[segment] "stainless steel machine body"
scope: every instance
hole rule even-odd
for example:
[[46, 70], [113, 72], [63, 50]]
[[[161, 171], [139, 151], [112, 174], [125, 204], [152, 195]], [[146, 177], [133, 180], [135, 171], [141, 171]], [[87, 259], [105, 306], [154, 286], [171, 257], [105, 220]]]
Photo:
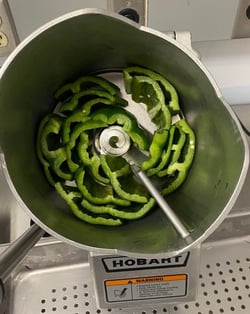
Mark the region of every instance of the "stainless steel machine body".
[[[246, 182], [235, 206], [229, 215], [225, 216], [213, 226], [218, 229], [203, 244], [201, 250], [201, 260], [197, 301], [181, 304], [169, 305], [169, 303], [158, 305], [143, 305], [137, 309], [112, 309], [112, 307], [105, 309], [99, 308], [96, 302], [92, 277], [92, 271], [88, 261], [88, 255], [86, 251], [53, 239], [43, 239], [38, 246], [33, 249], [30, 254], [15, 270], [11, 279], [6, 286], [7, 296], [1, 310], [9, 314], [22, 313], [84, 313], [132, 313], [139, 314], [172, 313], [176, 314], [187, 313], [228, 313], [232, 312], [245, 313], [250, 309], [249, 280], [249, 266], [250, 258], [248, 253], [249, 243], [249, 229], [250, 223], [248, 194], [249, 178], [249, 173]], [[6, 186], [6, 181], [2, 177], [1, 186], [2, 186], [1, 195], [5, 195], [4, 206], [7, 201], [12, 212], [11, 219], [17, 226], [21, 226], [21, 231], [29, 225], [29, 217], [20, 212], [20, 204], [16, 202]], [[235, 110], [242, 120], [247, 121], [247, 116], [249, 111], [248, 106], [238, 106]], [[229, 207], [233, 205], [237, 197], [236, 193], [230, 202]], [[10, 218], [6, 211], [6, 225], [9, 225]], [[8, 239], [9, 233], [7, 229], [4, 238]], [[212, 229], [203, 237], [204, 241]], [[235, 123], [235, 116], [233, 115], [232, 123]], [[216, 87], [217, 96], [221, 96]], [[221, 220], [225, 219], [223, 223], [219, 226]], [[7, 246], [2, 246], [3, 251]], [[31, 301], [30, 295], [34, 296]], [[247, 131], [248, 124], [245, 125]], [[17, 220], [21, 220], [20, 225]], [[11, 235], [15, 238], [15, 233]]]
[[[250, 288], [249, 284], [250, 278], [249, 232], [250, 224], [249, 189], [250, 181], [250, 172], [248, 171], [247, 179], [236, 203], [228, 216], [216, 230], [201, 246], [201, 256], [199, 268], [199, 277], [197, 283], [197, 293], [195, 301], [172, 304], [169, 301], [152, 305], [142, 302], [140, 307], [136, 309], [126, 308], [113, 308], [112, 303], [108, 309], [100, 308], [97, 303], [93, 278], [93, 273], [88, 260], [88, 252], [52, 238], [43, 238], [37, 246], [33, 248], [23, 261], [17, 266], [6, 286], [6, 298], [0, 309], [8, 314], [24, 314], [43, 313], [52, 314], [56, 313], [75, 314], [82, 313], [87, 314], [98, 313], [107, 314], [111, 313], [120, 314], [177, 314], [234, 313], [241, 314], [248, 313], [250, 309]], [[21, 232], [27, 228], [30, 219], [26, 214], [20, 217], [20, 208], [12, 197], [11, 211], [19, 216], [18, 222], [13, 219], [10, 225], [13, 232], [17, 229]], [[245, 123], [246, 128], [250, 129], [250, 108], [249, 104], [232, 107]], [[1, 252], [6, 249], [7, 245], [1, 245]], [[1, 186], [6, 187], [6, 182], [3, 181]], [[247, 143], [250, 147], [250, 137]]]
[[[181, 253], [193, 245], [197, 245], [216, 229], [228, 213], [236, 200], [244, 181], [247, 171], [249, 155], [246, 141], [238, 120], [229, 106], [225, 104], [217, 87], [209, 73], [193, 52], [173, 39], [161, 33], [139, 25], [115, 14], [93, 9], [87, 9], [70, 13], [51, 22], [34, 33], [20, 44], [1, 69], [0, 93], [0, 141], [4, 157], [4, 168], [14, 194], [33, 220], [51, 234], [67, 242], [89, 250], [98, 250], [104, 253], [114, 253], [128, 255], [136, 255], [165, 254], [171, 256]], [[187, 180], [179, 190], [168, 197], [169, 204], [191, 232], [192, 242], [188, 244], [181, 238], [160, 210], [154, 210], [149, 216], [117, 228], [97, 227], [77, 220], [49, 185], [40, 169], [35, 150], [36, 125], [43, 115], [53, 109], [53, 93], [62, 84], [85, 74], [118, 70], [133, 64], [147, 67], [167, 77], [177, 89], [184, 114], [194, 130], [197, 140], [195, 159]], [[38, 58], [37, 63], [32, 61]]]

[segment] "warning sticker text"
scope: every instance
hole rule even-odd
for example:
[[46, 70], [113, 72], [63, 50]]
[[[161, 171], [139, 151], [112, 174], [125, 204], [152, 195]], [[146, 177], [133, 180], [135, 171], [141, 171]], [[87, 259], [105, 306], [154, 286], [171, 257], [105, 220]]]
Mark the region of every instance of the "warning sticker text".
[[187, 285], [187, 274], [179, 274], [177, 275], [170, 275], [160, 276], [144, 277], [123, 279], [107, 280], [104, 282], [107, 302], [118, 302], [125, 301], [142, 300], [149, 299], [166, 298], [177, 297], [186, 295]]

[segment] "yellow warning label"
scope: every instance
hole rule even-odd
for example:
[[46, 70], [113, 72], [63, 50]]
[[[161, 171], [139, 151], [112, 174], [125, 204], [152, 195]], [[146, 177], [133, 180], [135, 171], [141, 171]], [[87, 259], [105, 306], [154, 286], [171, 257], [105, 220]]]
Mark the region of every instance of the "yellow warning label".
[[143, 277], [133, 278], [121, 279], [109, 280], [105, 281], [105, 285], [108, 286], [116, 286], [132, 284], [137, 284], [137, 285], [141, 283], [143, 284], [148, 283], [165, 282], [174, 281], [180, 281], [188, 279], [186, 274], [179, 274], [177, 275], [167, 275], [161, 276]]

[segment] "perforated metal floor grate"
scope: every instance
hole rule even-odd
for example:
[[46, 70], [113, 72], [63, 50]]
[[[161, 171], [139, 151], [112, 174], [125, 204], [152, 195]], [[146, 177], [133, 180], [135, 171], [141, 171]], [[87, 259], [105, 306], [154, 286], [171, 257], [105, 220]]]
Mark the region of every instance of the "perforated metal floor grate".
[[233, 313], [237, 314], [246, 313], [250, 313], [250, 240], [244, 239], [245, 240], [229, 241], [212, 244], [211, 246], [207, 244], [202, 247], [200, 274], [197, 301], [179, 305], [164, 305], [142, 309], [135, 310], [129, 309], [99, 309], [97, 306], [91, 277], [88, 263], [54, 268], [47, 268], [42, 270], [28, 270], [20, 274], [16, 279], [14, 290], [12, 292], [12, 308], [10, 314], [57, 314], [107, 314], [111, 313], [150, 314], [217, 314], [224, 313], [228, 314]]
[[244, 313], [250, 313], [250, 240], [241, 243], [237, 242], [233, 243], [230, 242], [218, 244], [212, 247], [208, 246], [203, 248], [202, 255], [198, 292], [198, 297], [196, 301], [185, 304], [171, 306], [170, 311], [171, 313], [186, 314], [208, 314], [233, 313], [237, 314]]

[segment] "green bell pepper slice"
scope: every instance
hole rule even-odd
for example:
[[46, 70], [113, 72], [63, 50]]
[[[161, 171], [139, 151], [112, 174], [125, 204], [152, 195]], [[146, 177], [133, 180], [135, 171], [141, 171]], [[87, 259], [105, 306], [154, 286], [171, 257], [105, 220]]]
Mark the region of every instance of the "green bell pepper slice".
[[[130, 201], [128, 200], [119, 198], [114, 195], [114, 191], [112, 185], [101, 185], [88, 175], [83, 167], [81, 167], [76, 171], [75, 176], [75, 181], [79, 190], [81, 193], [84, 199], [88, 201], [97, 205], [110, 203], [122, 206], [126, 206], [130, 205]], [[91, 188], [91, 193], [90, 191]]]
[[101, 107], [104, 105], [114, 105], [114, 103], [108, 99], [102, 98], [95, 98], [85, 103], [79, 108], [75, 109], [65, 120], [63, 123], [62, 130], [62, 138], [64, 145], [65, 143], [66, 145], [70, 138], [71, 129], [71, 125], [79, 122], [83, 122], [90, 119], [89, 118], [89, 117], [91, 110], [92, 107], [97, 104]]
[[55, 93], [55, 99], [58, 101], [64, 102], [66, 101], [75, 94], [78, 93], [83, 90], [87, 90], [92, 88], [95, 89], [100, 89], [106, 91], [111, 95], [115, 95], [118, 94], [120, 90], [119, 87], [112, 83], [102, 77], [96, 76], [84, 76], [79, 78], [75, 81], [73, 83], [69, 83], [64, 85], [58, 89]]
[[51, 172], [51, 169], [50, 164], [46, 158], [44, 156], [41, 147], [41, 135], [44, 128], [47, 123], [50, 119], [52, 115], [53, 114], [47, 114], [41, 121], [39, 125], [36, 143], [36, 150], [38, 158], [42, 165], [44, 170], [45, 175], [50, 185], [54, 186], [55, 182], [56, 182], [54, 177]]
[[[132, 99], [137, 102], [141, 102], [146, 104], [148, 112], [150, 116], [152, 121], [156, 124], [157, 130], [154, 134], [152, 140], [149, 150], [150, 154], [148, 158], [141, 165], [142, 170], [147, 171], [155, 166], [160, 162], [162, 154], [167, 142], [169, 130], [171, 126], [172, 119], [171, 114], [165, 102], [165, 97], [161, 87], [155, 79], [155, 75], [158, 79], [158, 75], [145, 69], [145, 73], [142, 68], [140, 72], [137, 67], [131, 76], [130, 68], [124, 70], [125, 81], [125, 85], [128, 92], [132, 94]], [[149, 75], [145, 77], [142, 73]], [[138, 71], [141, 75], [137, 76]]]
[[92, 107], [96, 104], [101, 104], [101, 103], [109, 105], [110, 104], [116, 105], [127, 106], [127, 101], [121, 98], [112, 95], [105, 91], [93, 89], [89, 89], [78, 93], [74, 95], [66, 102], [62, 103], [59, 107], [59, 112], [68, 114], [76, 109], [80, 107], [82, 112], [84, 112], [87, 116], [90, 112]]
[[118, 94], [120, 91], [119, 87], [113, 83], [106, 79], [100, 76], [85, 76], [78, 78], [75, 82], [79, 89], [79, 91], [85, 89], [87, 89], [95, 87], [100, 88], [107, 91], [109, 94], [114, 95]]
[[149, 77], [145, 76], [133, 76], [131, 83], [130, 92], [133, 100], [138, 103], [142, 102], [142, 103], [146, 104], [148, 113], [151, 119], [151, 121], [155, 123], [158, 129], [162, 130], [163, 128], [168, 130], [171, 126], [171, 114], [168, 108], [165, 103], [164, 95], [159, 85], [156, 81]]
[[94, 129], [107, 126], [107, 124], [101, 120], [97, 120], [89, 119], [84, 122], [80, 122], [75, 126], [70, 134], [70, 138], [66, 146], [65, 147], [66, 154], [68, 166], [71, 172], [74, 173], [79, 167], [79, 163], [80, 159], [75, 162], [72, 158], [74, 149], [75, 150], [77, 150], [77, 145], [76, 143], [80, 136], [82, 132], [84, 132], [88, 130], [94, 130]]
[[[73, 177], [71, 172], [70, 171], [67, 166], [67, 158], [66, 153], [64, 148], [61, 148], [56, 151], [56, 157], [51, 159], [49, 161], [51, 168], [60, 179], [71, 181]], [[66, 167], [66, 171], [65, 169]]]
[[128, 135], [137, 148], [144, 151], [149, 151], [149, 155], [141, 162], [141, 169], [146, 172], [148, 176], [156, 175], [162, 188], [161, 194], [166, 195], [177, 189], [186, 178], [194, 157], [195, 145], [195, 138], [192, 130], [184, 118], [172, 125], [172, 115], [180, 112], [177, 92], [170, 82], [159, 74], [148, 69], [137, 67], [127, 67], [123, 72], [126, 91], [131, 94], [133, 100], [138, 103], [144, 103], [151, 119], [155, 124], [157, 129], [152, 137], [138, 125], [137, 120], [132, 114], [121, 107], [128, 105], [126, 101], [119, 97], [120, 88], [100, 76], [83, 76], [72, 83], [66, 84], [57, 90], [55, 98], [58, 102], [54, 112], [60, 113], [47, 115], [41, 122], [38, 131], [36, 148], [38, 157], [44, 169], [45, 175], [78, 218], [88, 223], [113, 226], [119, 226], [127, 220], [139, 219], [155, 206], [155, 201], [149, 194], [144, 185], [139, 183], [136, 177], [132, 172], [129, 164], [122, 156], [117, 157], [100, 154], [95, 151], [94, 142], [94, 136], [97, 131], [110, 125], [120, 125]]
[[[59, 178], [66, 180], [72, 180], [72, 174], [68, 168], [67, 170], [66, 163], [66, 153], [64, 148], [61, 144], [59, 138], [62, 122], [62, 118], [55, 114], [50, 114], [43, 119], [40, 126], [37, 142], [39, 143], [40, 147], [38, 151], [40, 159], [44, 165], [46, 170], [46, 174], [49, 178], [51, 183], [53, 182], [52, 177], [49, 171], [49, 167], [50, 167]], [[46, 164], [45, 160], [48, 162], [49, 166]]]
[[124, 69], [123, 71], [125, 86], [127, 93], [131, 93], [131, 84], [134, 76], [148, 76], [159, 84], [161, 88], [165, 98], [165, 102], [169, 108], [170, 111], [172, 115], [180, 112], [180, 109], [178, 95], [175, 88], [166, 78], [159, 74], [151, 70], [142, 67], [136, 66], [132, 66]]
[[94, 205], [88, 202], [87, 200], [83, 199], [81, 205], [85, 208], [91, 212], [95, 213], [96, 214], [108, 214], [114, 217], [115, 217], [126, 220], [135, 220], [141, 218], [147, 214], [153, 207], [155, 204], [155, 200], [151, 197], [148, 202], [146, 204], [140, 205], [136, 204], [138, 205], [133, 204], [133, 206], [129, 208], [123, 209], [119, 209], [115, 208], [112, 206], [102, 206]]
[[[134, 180], [132, 176], [130, 176], [126, 177], [126, 185], [121, 183], [115, 171], [113, 172], [110, 167], [108, 163], [105, 155], [100, 155], [101, 164], [103, 169], [105, 173], [110, 179], [113, 188], [116, 193], [122, 198], [126, 200], [129, 200], [133, 202], [142, 203], [147, 203], [148, 201], [148, 196], [145, 192], [145, 187], [141, 185]], [[125, 190], [125, 188], [133, 190], [133, 193]], [[138, 194], [140, 193], [144, 193], [146, 195]]]
[[55, 158], [57, 155], [57, 149], [62, 147], [61, 146], [59, 138], [59, 134], [61, 129], [62, 122], [62, 118], [59, 116], [55, 114], [49, 114], [41, 121], [40, 126], [38, 142], [40, 143], [41, 151], [44, 156], [46, 159]]
[[132, 172], [129, 164], [123, 157], [119, 156], [115, 156], [106, 155], [106, 160], [109, 166], [111, 171], [116, 173], [117, 179], [118, 177], [127, 176], [131, 174], [131, 172]]
[[166, 168], [167, 169], [163, 169], [156, 174], [160, 177], [164, 177], [166, 175], [171, 175], [175, 172], [174, 171], [170, 172], [171, 166], [177, 163], [182, 159], [188, 157], [184, 155], [186, 155], [188, 151], [187, 148], [191, 145], [192, 148], [194, 144], [193, 144], [189, 142], [194, 140], [194, 134], [185, 119], [182, 119], [175, 123], [175, 132], [173, 141], [171, 147], [171, 154], [169, 159], [169, 163]]
[[163, 189], [162, 192], [163, 195], [167, 195], [175, 190], [183, 183], [187, 176], [189, 170], [193, 161], [195, 153], [195, 136], [193, 131], [190, 127], [185, 119], [181, 119], [176, 123], [176, 127], [178, 127], [186, 136], [186, 140], [179, 155], [179, 158], [171, 161], [166, 170], [158, 172], [159, 177], [165, 176], [167, 175], [170, 180]]
[[171, 152], [172, 150], [172, 155], [170, 158], [170, 164], [173, 164], [178, 161], [182, 152], [182, 150], [186, 142], [186, 133], [182, 131], [181, 124], [179, 123], [176, 124], [176, 129], [175, 129], [178, 133], [178, 139], [177, 141], [172, 143]]
[[171, 129], [170, 127], [168, 138], [165, 146], [161, 153], [160, 159], [161, 158], [160, 162], [153, 167], [147, 169], [147, 175], [150, 176], [156, 175], [159, 172], [164, 169], [168, 165], [172, 150], [172, 146], [174, 138], [176, 126], [174, 125], [172, 125]]
[[100, 166], [101, 166], [99, 157], [95, 152], [90, 156], [89, 148], [92, 147], [92, 151], [94, 151], [93, 144], [89, 139], [89, 135], [87, 133], [83, 132], [80, 135], [80, 139], [77, 145], [77, 149], [78, 155], [83, 165], [88, 168], [88, 169], [91, 173], [91, 174], [97, 181], [102, 183], [107, 184], [110, 182], [109, 178], [103, 176], [100, 172]]
[[70, 190], [69, 186], [66, 190], [66, 187], [61, 184], [63, 183], [57, 182], [55, 185], [55, 187], [60, 196], [62, 197], [71, 209], [74, 215], [81, 220], [91, 224], [101, 225], [114, 226], [118, 226], [122, 224], [122, 220], [118, 218], [114, 218], [114, 217], [107, 214], [100, 214], [96, 215], [89, 211], [88, 211], [81, 205], [82, 199], [81, 195], [77, 192]]
[[148, 158], [141, 164], [141, 168], [143, 171], [147, 171], [154, 167], [154, 166], [158, 164], [161, 158], [163, 150], [165, 147], [168, 137], [169, 131], [167, 130], [163, 130], [159, 131], [156, 131], [154, 134], [151, 145], [150, 144], [149, 151], [150, 153], [149, 158]]
[[62, 133], [62, 141], [63, 145], [68, 145], [66, 144], [70, 141], [71, 133], [73, 130], [73, 126], [74, 128], [75, 124], [82, 123], [89, 120], [89, 117], [87, 116], [82, 112], [78, 110], [76, 111], [75, 111], [63, 121], [62, 126], [61, 135]]

